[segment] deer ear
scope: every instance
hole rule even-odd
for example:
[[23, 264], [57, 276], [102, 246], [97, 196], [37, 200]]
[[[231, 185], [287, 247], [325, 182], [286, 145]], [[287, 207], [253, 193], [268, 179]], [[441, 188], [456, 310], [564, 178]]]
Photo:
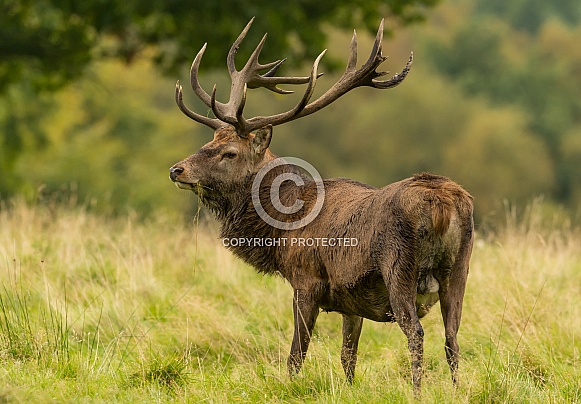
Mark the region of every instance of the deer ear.
[[258, 130], [254, 135], [251, 141], [251, 147], [254, 153], [258, 155], [264, 153], [268, 147], [270, 143], [272, 135], [272, 125], [269, 124]]

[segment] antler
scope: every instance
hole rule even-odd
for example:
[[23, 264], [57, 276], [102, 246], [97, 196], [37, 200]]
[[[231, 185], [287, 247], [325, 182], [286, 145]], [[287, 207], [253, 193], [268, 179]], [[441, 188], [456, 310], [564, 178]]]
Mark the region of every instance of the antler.
[[[413, 52], [402, 72], [384, 81], [377, 79], [389, 73], [376, 71], [380, 64], [388, 58], [381, 54], [384, 20], [381, 21], [371, 53], [366, 63], [357, 70], [357, 36], [355, 30], [352, 38], [349, 58], [346, 70], [339, 80], [326, 92], [314, 101], [310, 102], [317, 80], [323, 74], [317, 72], [318, 65], [326, 50], [315, 59], [309, 77], [274, 77], [275, 73], [286, 59], [280, 60], [263, 65], [257, 61], [267, 36], [266, 33], [241, 71], [236, 70], [234, 58], [239, 47], [255, 18], [252, 18], [232, 46], [228, 54], [227, 62], [232, 84], [228, 103], [224, 104], [216, 100], [216, 86], [214, 86], [211, 97], [204, 91], [198, 82], [198, 70], [202, 56], [206, 48], [206, 43], [195, 57], [190, 73], [190, 80], [193, 91], [213, 112], [216, 118], [209, 118], [198, 114], [190, 110], [183, 104], [181, 87], [178, 80], [176, 87], [176, 101], [182, 112], [194, 120], [214, 129], [230, 125], [234, 126], [241, 137], [246, 137], [248, 133], [269, 124], [274, 126], [309, 115], [327, 106], [349, 91], [357, 87], [366, 86], [381, 89], [391, 88], [401, 83], [407, 75], [413, 62]], [[293, 92], [277, 88], [279, 84], [306, 84], [307, 87], [299, 103], [289, 111], [271, 116], [259, 116], [246, 120], [242, 115], [246, 99], [246, 89], [263, 87], [281, 94], [289, 94]], [[267, 69], [271, 69], [262, 75], [259, 72]]]

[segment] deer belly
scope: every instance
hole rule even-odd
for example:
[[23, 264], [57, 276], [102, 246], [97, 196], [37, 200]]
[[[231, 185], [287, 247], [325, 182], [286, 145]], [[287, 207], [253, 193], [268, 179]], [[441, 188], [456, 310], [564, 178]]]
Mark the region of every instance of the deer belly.
[[328, 311], [334, 311], [349, 315], [356, 315], [373, 321], [382, 322], [391, 322], [395, 321], [389, 301], [387, 289], [384, 281], [380, 273], [371, 272], [358, 280], [354, 285], [342, 286], [331, 288], [328, 301], [322, 305], [323, 310]]

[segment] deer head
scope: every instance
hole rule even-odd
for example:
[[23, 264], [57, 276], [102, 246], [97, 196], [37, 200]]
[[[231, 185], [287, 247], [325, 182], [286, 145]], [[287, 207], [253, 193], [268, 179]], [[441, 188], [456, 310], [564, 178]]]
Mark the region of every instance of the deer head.
[[[259, 63], [258, 59], [266, 39], [266, 33], [240, 72], [236, 69], [234, 59], [240, 45], [251, 26], [253, 18], [246, 26], [229, 50], [227, 64], [232, 83], [228, 103], [221, 103], [216, 98], [216, 85], [210, 96], [201, 86], [198, 79], [198, 71], [207, 43], [203, 46], [193, 61], [190, 73], [190, 83], [194, 92], [212, 111], [215, 117], [211, 118], [194, 112], [184, 105], [181, 84], [177, 81], [175, 96], [177, 105], [184, 114], [196, 121], [214, 129], [214, 139], [193, 155], [171, 167], [169, 176], [179, 188], [191, 190], [199, 194], [203, 201], [211, 207], [224, 202], [224, 197], [242, 186], [263, 166], [275, 158], [268, 148], [272, 134], [272, 127], [309, 115], [327, 106], [352, 89], [362, 86], [384, 89], [395, 87], [405, 79], [411, 67], [413, 54], [402, 71], [387, 80], [378, 80], [388, 72], [376, 72], [377, 67], [388, 58], [382, 55], [383, 19], [380, 24], [370, 56], [363, 66], [357, 69], [357, 36], [354, 31], [351, 43], [349, 60], [345, 71], [339, 80], [315, 101], [311, 100], [317, 80], [323, 73], [318, 73], [318, 65], [326, 50], [315, 59], [309, 77], [280, 77], [274, 76], [286, 59], [264, 64]], [[277, 87], [285, 84], [294, 85], [307, 84], [301, 99], [291, 110], [271, 116], [259, 116], [246, 119], [243, 114], [247, 90], [262, 87], [280, 94], [289, 94], [293, 92]]]

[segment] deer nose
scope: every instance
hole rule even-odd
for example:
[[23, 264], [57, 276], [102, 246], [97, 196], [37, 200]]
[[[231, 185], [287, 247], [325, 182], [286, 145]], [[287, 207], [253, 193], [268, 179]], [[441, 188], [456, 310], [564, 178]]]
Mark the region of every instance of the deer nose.
[[184, 172], [184, 168], [177, 166], [178, 167], [174, 167], [170, 168], [170, 178], [172, 181], [176, 181], [179, 175], [180, 175]]

